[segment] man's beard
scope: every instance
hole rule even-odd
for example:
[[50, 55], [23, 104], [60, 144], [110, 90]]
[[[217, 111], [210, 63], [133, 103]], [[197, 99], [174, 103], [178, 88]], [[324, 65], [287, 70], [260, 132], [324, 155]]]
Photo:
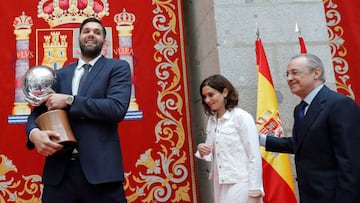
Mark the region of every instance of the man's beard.
[[103, 44], [104, 43], [100, 43], [100, 44], [95, 46], [94, 48], [90, 48], [86, 47], [85, 43], [80, 43], [80, 49], [83, 56], [87, 58], [94, 58], [100, 54], [102, 50]]

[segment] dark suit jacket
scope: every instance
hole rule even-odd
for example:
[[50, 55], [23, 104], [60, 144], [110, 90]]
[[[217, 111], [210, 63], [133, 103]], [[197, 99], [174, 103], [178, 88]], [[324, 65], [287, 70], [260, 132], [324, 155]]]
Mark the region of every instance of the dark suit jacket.
[[[300, 198], [300, 202], [305, 203], [360, 203], [360, 135], [359, 131], [360, 121], [360, 113], [359, 106], [350, 98], [335, 92], [324, 86], [316, 96], [310, 105], [305, 116], [301, 130], [296, 133], [293, 129], [293, 137], [283, 138], [267, 137], [266, 142], [266, 150], [270, 151], [290, 153], [295, 153], [295, 161]], [[294, 111], [294, 117], [298, 111], [298, 106]]]
[[[123, 120], [128, 108], [131, 94], [131, 74], [129, 65], [126, 61], [109, 59], [102, 56], [98, 60], [88, 75], [81, 92], [75, 97], [72, 106], [67, 109], [68, 115], [73, 132], [77, 140], [80, 162], [85, 176], [90, 183], [97, 184], [124, 180], [122, 157], [118, 132], [118, 123]], [[72, 150], [67, 150], [46, 158], [43, 173], [43, 182], [46, 184], [56, 185], [61, 181], [70, 162], [70, 158]], [[56, 80], [53, 89], [58, 93], [72, 94], [72, 80], [77, 63], [73, 63], [56, 72]], [[28, 136], [31, 130], [36, 127], [35, 119], [46, 110], [46, 106], [39, 106], [34, 109], [28, 119], [26, 130]], [[34, 145], [28, 139], [27, 144], [29, 149], [34, 148]]]

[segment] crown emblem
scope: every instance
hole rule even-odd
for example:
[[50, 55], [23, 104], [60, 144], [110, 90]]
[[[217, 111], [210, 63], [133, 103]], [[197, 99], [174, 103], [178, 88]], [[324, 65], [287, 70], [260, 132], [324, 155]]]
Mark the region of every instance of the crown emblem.
[[30, 29], [32, 27], [33, 23], [32, 18], [29, 16], [25, 15], [25, 12], [23, 11], [21, 16], [15, 18], [14, 22], [13, 23], [13, 27], [14, 25], [15, 29]]
[[31, 17], [24, 14], [26, 13], [23, 11], [21, 16], [15, 18], [14, 22], [13, 20], [14, 32], [15, 36], [16, 34], [16, 39], [28, 39], [29, 35], [31, 32], [31, 28], [33, 24], [33, 21]]
[[54, 27], [65, 24], [74, 23], [81, 23], [85, 19], [91, 17], [99, 19], [100, 21], [102, 17], [109, 15], [109, 6], [107, 0], [41, 0], [38, 5], [38, 17], [43, 19], [49, 24], [51, 28]]
[[135, 19], [136, 19], [134, 14], [130, 13], [127, 12], [125, 8], [124, 8], [121, 13], [116, 14], [114, 17], [114, 22], [119, 26], [129, 26], [133, 25], [134, 21], [135, 23]]
[[116, 29], [118, 30], [119, 34], [119, 35], [126, 36], [131, 36], [131, 33], [134, 28], [133, 25], [136, 19], [134, 14], [126, 12], [125, 7], [122, 12], [115, 15], [114, 18], [114, 22], [117, 24]]

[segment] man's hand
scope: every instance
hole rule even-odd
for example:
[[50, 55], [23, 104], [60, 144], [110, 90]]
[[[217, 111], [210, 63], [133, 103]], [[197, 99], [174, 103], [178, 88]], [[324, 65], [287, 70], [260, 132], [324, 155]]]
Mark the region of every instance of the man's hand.
[[58, 133], [54, 131], [50, 131], [44, 130], [44, 131], [37, 129], [32, 132], [31, 133], [30, 137], [30, 141], [33, 142], [39, 154], [41, 154], [46, 157], [52, 155], [63, 148], [63, 145], [57, 143], [56, 140], [59, 140], [60, 138]]
[[63, 94], [54, 93], [49, 95], [45, 104], [47, 106], [48, 110], [64, 109], [65, 108], [68, 106], [66, 102], [66, 99], [71, 95]]

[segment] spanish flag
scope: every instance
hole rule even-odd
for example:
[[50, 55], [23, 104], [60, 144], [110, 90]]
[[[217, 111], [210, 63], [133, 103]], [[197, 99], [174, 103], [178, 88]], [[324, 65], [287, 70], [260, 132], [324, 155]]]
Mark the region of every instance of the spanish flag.
[[[256, 60], [258, 72], [258, 83], [257, 106], [257, 111], [256, 122], [259, 132], [268, 136], [276, 136], [280, 137], [285, 135], [281, 123], [277, 100], [273, 83], [269, 67], [264, 49], [260, 37], [256, 41]], [[295, 203], [297, 202], [295, 193], [292, 173], [288, 154], [269, 152], [265, 151], [264, 147], [261, 147], [261, 151], [263, 167], [263, 181], [265, 193], [264, 200], [263, 198], [264, 203]]]

